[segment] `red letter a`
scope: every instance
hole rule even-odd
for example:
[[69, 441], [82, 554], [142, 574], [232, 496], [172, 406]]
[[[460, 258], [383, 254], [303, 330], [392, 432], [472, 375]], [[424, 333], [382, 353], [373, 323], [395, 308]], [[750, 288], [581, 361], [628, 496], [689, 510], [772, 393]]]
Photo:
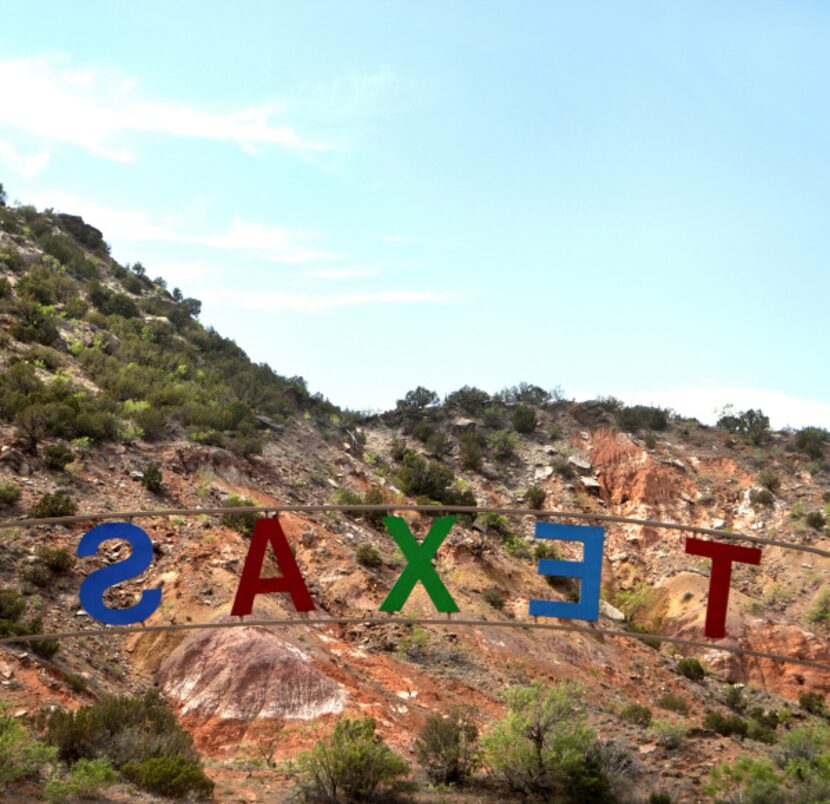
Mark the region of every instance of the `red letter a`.
[[762, 554], [760, 549], [739, 546], [692, 538], [686, 538], [685, 553], [712, 558], [708, 601], [704, 633], [706, 637], [721, 638], [725, 637], [725, 625], [730, 586], [732, 563], [737, 562], [752, 564], [760, 564]]
[[[316, 609], [280, 524], [277, 518], [258, 518], [255, 524], [249, 549], [232, 609], [232, 616], [250, 615], [254, 599], [258, 594], [278, 592], [290, 594], [296, 609], [299, 613]], [[265, 556], [265, 551], [268, 543], [270, 543], [280, 568], [284, 574], [280, 577], [261, 578], [260, 574]]]

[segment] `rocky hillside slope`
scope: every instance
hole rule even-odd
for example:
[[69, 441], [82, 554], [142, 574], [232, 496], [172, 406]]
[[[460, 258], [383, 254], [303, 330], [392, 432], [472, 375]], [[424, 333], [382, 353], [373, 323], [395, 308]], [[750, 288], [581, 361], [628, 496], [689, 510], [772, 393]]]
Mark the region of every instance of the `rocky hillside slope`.
[[[651, 519], [752, 534], [830, 551], [825, 515], [830, 479], [825, 432], [771, 433], [755, 411], [729, 414], [717, 428], [652, 408], [629, 408], [612, 399], [577, 403], [524, 384], [495, 395], [464, 387], [442, 401], [421, 387], [405, 395], [394, 412], [363, 418], [309, 394], [301, 378], [282, 378], [266, 366], [252, 364], [234, 343], [198, 323], [199, 302], [148, 278], [142, 266], [122, 267], [111, 258], [101, 233], [78, 218], [22, 207], [0, 209], [0, 518], [5, 521], [58, 513], [208, 507], [248, 500], [260, 505], [346, 503], [473, 503], [490, 508], [530, 507]], [[788, 724], [815, 720], [798, 702], [805, 692], [830, 693], [830, 672], [717, 650], [695, 651], [605, 635], [510, 628], [454, 626], [452, 620], [437, 626], [397, 624], [260, 627], [87, 636], [64, 640], [55, 655], [38, 655], [25, 643], [0, 646], [1, 699], [21, 718], [50, 707], [77, 708], [108, 692], [136, 692], [152, 684], [160, 687], [205, 757], [219, 800], [278, 800], [291, 785], [275, 763], [317, 743], [343, 714], [371, 714], [386, 742], [414, 764], [414, 740], [429, 715], [461, 702], [475, 706], [482, 730], [505, 713], [504, 689], [533, 681], [574, 681], [583, 686], [591, 727], [632, 754], [634, 795], [666, 790], [676, 801], [708, 800], [701, 789], [711, 767], [744, 753], [765, 757], [772, 749], [764, 741], [723, 736], [701, 725], [707, 709], [727, 713], [728, 684], [745, 684], [746, 707], [785, 712]], [[621, 522], [606, 526], [600, 627], [703, 640], [710, 562], [684, 553], [684, 533]], [[131, 605], [145, 588], [163, 588], [163, 602], [146, 625], [210, 623], [228, 620], [251, 536], [246, 516], [193, 515], [135, 520], [154, 540], [154, 561], [145, 574], [108, 592], [110, 605]], [[725, 644], [830, 663], [828, 561], [822, 556], [766, 546], [760, 566], [734, 565]], [[538, 572], [533, 517], [461, 517], [437, 554], [436, 569], [466, 618], [513, 625], [527, 621], [529, 598], [576, 599], [579, 590], [564, 578], [549, 585]], [[279, 517], [320, 616], [373, 618], [407, 562], [378, 516], [331, 513], [286, 513]], [[79, 603], [79, 585], [92, 570], [123, 558], [124, 544], [110, 542], [99, 557], [61, 563], [56, 550], [73, 554], [89, 523], [0, 529], [0, 587], [23, 593], [26, 622], [39, 618], [44, 632], [97, 629]], [[285, 594], [258, 595], [252, 618], [301, 618]], [[402, 612], [414, 618], [440, 616], [419, 583]], [[656, 729], [628, 722], [619, 714], [636, 702], [666, 722]], [[701, 682], [677, 672], [681, 655], [696, 655], [709, 673]], [[433, 517], [402, 511], [414, 535], [424, 537]], [[686, 713], [654, 708], [668, 694], [686, 701]], [[688, 733], [677, 745], [664, 736], [671, 721]], [[561, 543], [561, 557], [579, 559], [577, 546]]]

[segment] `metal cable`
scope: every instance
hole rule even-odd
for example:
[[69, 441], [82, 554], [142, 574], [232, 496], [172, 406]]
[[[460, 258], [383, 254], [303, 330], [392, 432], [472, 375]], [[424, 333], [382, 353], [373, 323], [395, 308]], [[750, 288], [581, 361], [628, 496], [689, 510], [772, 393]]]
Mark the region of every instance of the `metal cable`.
[[488, 627], [570, 632], [647, 641], [651, 640], [700, 649], [743, 655], [830, 671], [830, 664], [744, 648], [735, 645], [717, 644], [657, 634], [633, 633], [607, 628], [548, 623], [483, 620], [463, 620], [424, 618], [318, 618], [299, 619], [265, 619], [202, 623], [188, 623], [153, 626], [119, 627], [0, 638], [0, 645], [48, 639], [63, 639], [83, 637], [112, 637], [125, 634], [216, 629], [261, 626], [265, 627], [351, 625], [427, 625], [447, 628], [464, 627]]
[[544, 511], [528, 508], [507, 508], [470, 506], [385, 504], [375, 505], [309, 505], [298, 504], [292, 505], [195, 508], [146, 510], [98, 513], [46, 518], [37, 518], [0, 522], [0, 529], [51, 524], [65, 525], [74, 523], [107, 519], [123, 519], [254, 512], [273, 513], [304, 512], [310, 513], [374, 511], [379, 512], [410, 511], [429, 513], [493, 513], [512, 516], [527, 516], [629, 524], [715, 536], [723, 540], [743, 541], [809, 553], [830, 558], [830, 551], [808, 545], [796, 544], [755, 536], [690, 525], [604, 514], [550, 510]]

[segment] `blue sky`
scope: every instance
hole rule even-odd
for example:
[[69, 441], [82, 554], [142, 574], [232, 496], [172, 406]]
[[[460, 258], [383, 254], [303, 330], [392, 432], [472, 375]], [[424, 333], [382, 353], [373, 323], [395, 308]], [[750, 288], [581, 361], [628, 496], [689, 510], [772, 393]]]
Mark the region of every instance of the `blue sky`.
[[778, 425], [830, 424], [830, 372], [826, 372], [830, 182], [827, 140], [830, 123], [830, 9], [823, 3], [359, 2], [178, 2], [31, 2], [4, 5], [0, 33], [0, 177], [11, 199], [78, 213], [103, 230], [117, 260], [143, 264], [204, 303], [201, 318], [285, 375], [299, 374], [339, 405], [362, 409], [385, 408], [419, 383], [444, 393], [469, 383], [491, 391], [525, 380], [581, 398], [597, 394], [663, 404], [710, 421], [717, 406], [763, 407]]

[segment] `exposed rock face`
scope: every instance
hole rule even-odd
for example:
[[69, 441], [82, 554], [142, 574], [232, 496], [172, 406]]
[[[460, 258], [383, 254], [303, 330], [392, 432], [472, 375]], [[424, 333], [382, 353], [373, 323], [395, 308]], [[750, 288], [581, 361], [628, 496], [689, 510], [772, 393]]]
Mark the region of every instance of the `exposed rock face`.
[[307, 719], [343, 710], [345, 692], [342, 687], [317, 670], [299, 649], [286, 643], [265, 627], [242, 627], [233, 629], [204, 631], [181, 645], [163, 662], [157, 679], [165, 694], [173, 701], [182, 705], [182, 713], [223, 719], [250, 720], [258, 717]]

